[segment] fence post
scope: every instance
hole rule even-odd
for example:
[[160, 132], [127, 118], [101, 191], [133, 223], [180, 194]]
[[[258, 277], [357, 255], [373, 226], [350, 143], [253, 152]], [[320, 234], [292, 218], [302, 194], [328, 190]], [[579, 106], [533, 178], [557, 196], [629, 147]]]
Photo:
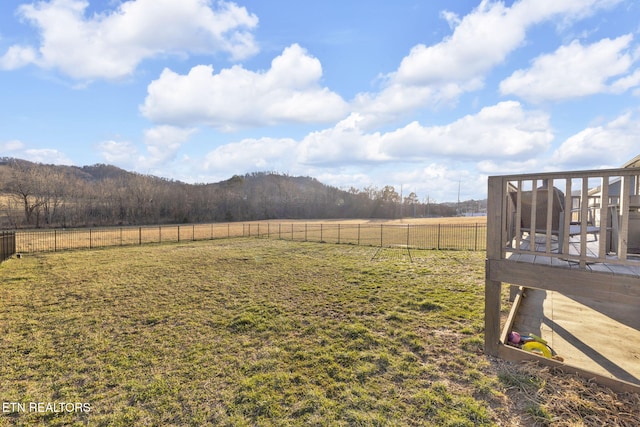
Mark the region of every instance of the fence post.
[[140, 225], [139, 230], [139, 245], [143, 244], [142, 243], [142, 228]]
[[361, 224], [358, 224], [357, 243], [359, 247], [360, 244], [360, 232]]
[[279, 239], [283, 238], [281, 236], [281, 225], [283, 224], [279, 223], [278, 226], [278, 239]]
[[474, 246], [474, 251], [477, 251], [478, 241], [478, 224], [476, 221], [475, 225], [475, 229]]
[[196, 225], [192, 224], [192, 241], [195, 241], [195, 226]]
[[340, 224], [338, 224], [338, 244], [340, 244], [340, 233], [341, 227], [340, 229]]
[[123, 230], [121, 226], [120, 228], [120, 246], [124, 245], [123, 244]]
[[440, 246], [441, 230], [441, 225], [439, 222], [438, 226], [437, 241], [437, 249], [440, 250]]
[[410, 226], [411, 225], [407, 224], [407, 228], [406, 243], [407, 248], [409, 248], [410, 238]]
[[54, 252], [57, 252], [57, 231], [58, 230], [54, 229]]
[[159, 243], [162, 243], [162, 237], [161, 230], [162, 232], [162, 227], [163, 226], [159, 225]]
[[177, 234], [178, 244], [180, 241], [180, 227], [178, 224], [177, 229]]
[[90, 227], [89, 232], [89, 238], [90, 236], [89, 243], [89, 248], [92, 249], [92, 230]]

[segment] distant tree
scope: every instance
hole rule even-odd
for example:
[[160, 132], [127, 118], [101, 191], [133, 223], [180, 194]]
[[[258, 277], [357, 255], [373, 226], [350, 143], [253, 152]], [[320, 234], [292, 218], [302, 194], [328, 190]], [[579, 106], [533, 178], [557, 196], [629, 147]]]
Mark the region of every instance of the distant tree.
[[43, 177], [44, 173], [42, 169], [37, 167], [31, 163], [19, 160], [16, 160], [11, 163], [11, 172], [9, 180], [6, 187], [11, 196], [15, 198], [23, 206], [24, 218], [24, 225], [40, 227], [40, 214], [44, 201], [41, 193], [42, 189], [45, 184]]

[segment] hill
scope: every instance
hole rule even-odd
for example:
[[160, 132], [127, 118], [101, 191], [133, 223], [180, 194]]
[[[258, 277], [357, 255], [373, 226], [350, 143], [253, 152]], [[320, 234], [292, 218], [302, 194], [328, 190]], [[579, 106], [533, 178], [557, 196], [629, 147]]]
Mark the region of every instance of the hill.
[[99, 164], [84, 167], [39, 164], [12, 158], [0, 158], [0, 224], [1, 228], [38, 227], [69, 227], [107, 225], [121, 225], [280, 219], [377, 218], [398, 218], [401, 212], [417, 216], [454, 216], [457, 208], [443, 204], [421, 204], [413, 194], [402, 199], [393, 187], [356, 189], [352, 188], [347, 191], [326, 185], [311, 177], [292, 176], [269, 172], [236, 175], [222, 182], [205, 184], [191, 184], [127, 171], [111, 165]]

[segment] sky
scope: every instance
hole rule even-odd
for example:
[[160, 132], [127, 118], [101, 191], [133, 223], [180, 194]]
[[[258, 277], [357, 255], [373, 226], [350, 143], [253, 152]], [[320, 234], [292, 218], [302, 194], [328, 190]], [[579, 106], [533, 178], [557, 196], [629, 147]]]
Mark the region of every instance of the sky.
[[0, 157], [16, 157], [38, 162], [81, 166], [105, 163], [141, 173], [193, 183], [217, 182], [239, 174], [263, 171], [312, 177], [341, 189], [394, 186], [398, 192], [415, 192], [420, 200], [443, 202], [460, 200], [486, 198], [488, 175], [618, 167], [640, 153], [640, 3], [635, 0], [523, 0], [516, 1], [328, 0], [313, 2], [293, 0], [128, 0], [60, 0], [32, 1], [4, 0], [0, 5]]

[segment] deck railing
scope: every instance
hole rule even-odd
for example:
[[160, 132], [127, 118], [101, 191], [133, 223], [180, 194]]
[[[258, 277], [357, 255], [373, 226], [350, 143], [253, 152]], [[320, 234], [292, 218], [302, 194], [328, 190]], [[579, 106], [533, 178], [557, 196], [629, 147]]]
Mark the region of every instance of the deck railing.
[[[540, 363], [565, 368], [564, 363], [533, 354], [508, 345], [508, 336], [527, 288], [551, 291], [574, 298], [619, 304], [623, 307], [640, 307], [640, 168], [621, 169], [512, 175], [490, 177], [488, 183], [487, 246], [485, 289], [485, 353], [511, 361], [534, 359]], [[609, 387], [626, 392], [638, 392], [638, 385], [595, 373], [581, 367], [567, 364], [573, 372], [581, 373]], [[501, 307], [503, 295], [503, 284], [508, 284], [515, 291], [511, 311], [504, 324]], [[544, 311], [540, 302], [538, 317]], [[583, 347], [592, 349], [586, 340]]]
[[548, 257], [552, 263], [555, 258], [575, 262], [583, 268], [590, 263], [606, 262], [612, 264], [627, 264], [638, 260], [633, 254], [640, 254], [640, 168], [528, 174], [489, 177], [488, 194], [488, 223], [487, 254], [489, 259], [506, 259], [515, 254]]

